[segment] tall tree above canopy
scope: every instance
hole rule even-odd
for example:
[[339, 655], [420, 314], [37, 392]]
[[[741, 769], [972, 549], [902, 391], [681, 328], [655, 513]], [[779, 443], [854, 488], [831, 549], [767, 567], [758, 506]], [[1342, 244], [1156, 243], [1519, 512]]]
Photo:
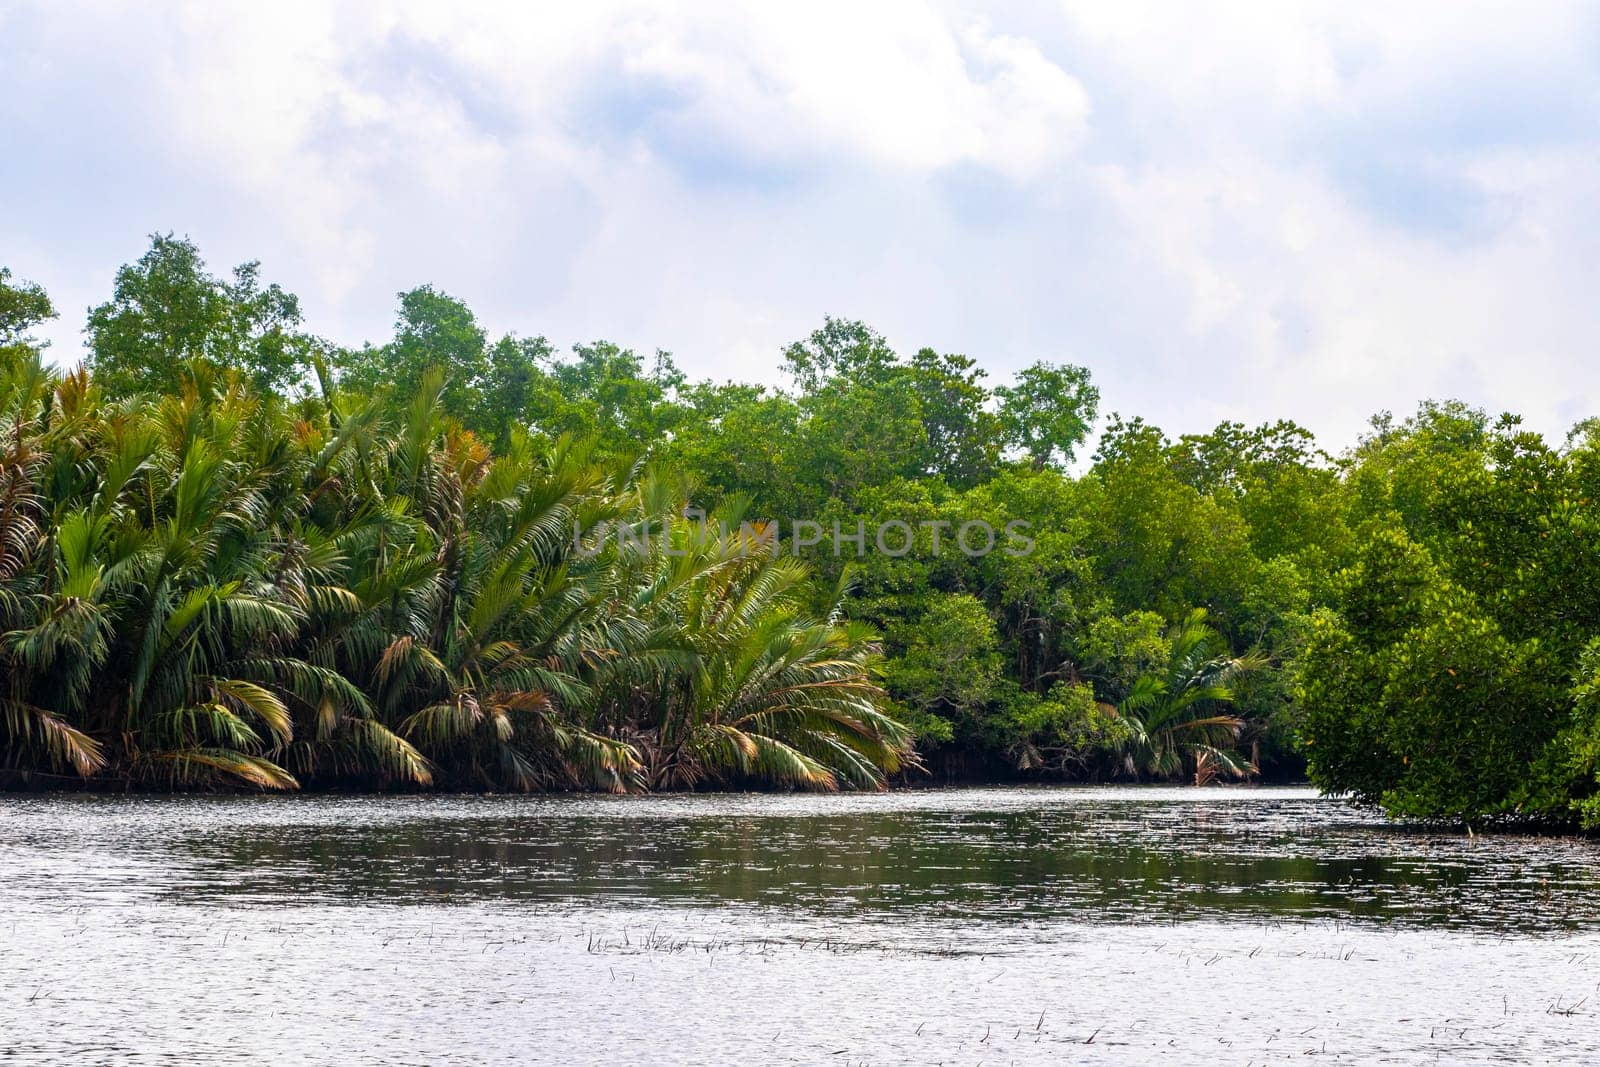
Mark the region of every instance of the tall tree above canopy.
[[430, 285], [423, 285], [398, 294], [399, 303], [393, 339], [387, 344], [348, 351], [340, 356], [341, 384], [347, 389], [369, 394], [387, 390], [402, 403], [416, 395], [429, 369], [437, 367], [444, 375], [443, 410], [462, 419], [475, 409], [491, 376], [491, 362], [485, 332], [466, 303]]
[[554, 349], [545, 337], [526, 338], [508, 334], [488, 348], [484, 403], [478, 414], [479, 421], [496, 435], [496, 440], [508, 438], [514, 427], [526, 425], [536, 395], [548, 380], [543, 366], [551, 359]]
[[994, 390], [1000, 401], [999, 416], [1001, 427], [1008, 443], [1026, 455], [1037, 470], [1050, 465], [1064, 466], [1070, 463], [1091, 429], [1098, 412], [1099, 394], [1086, 367], [1039, 361], [1019, 372], [1013, 385]]
[[0, 266], [0, 351], [18, 346], [43, 347], [29, 333], [34, 327], [57, 316], [57, 312], [44, 289], [37, 284], [24, 281], [13, 283], [11, 270]]
[[896, 361], [896, 356], [885, 339], [860, 321], [839, 319], [828, 316], [822, 327], [814, 331], [806, 340], [793, 343], [783, 353], [786, 370], [803, 393], [815, 393], [835, 377], [881, 378]]
[[1287, 419], [1251, 428], [1240, 422], [1224, 421], [1208, 434], [1184, 434], [1173, 448], [1173, 466], [1183, 481], [1206, 493], [1243, 492], [1253, 479], [1271, 480], [1283, 470], [1309, 466], [1326, 457], [1315, 447], [1314, 434]]
[[118, 270], [112, 299], [89, 310], [87, 328], [91, 365], [99, 382], [113, 391], [175, 391], [186, 366], [197, 360], [243, 371], [257, 389], [285, 391], [302, 381], [318, 348], [315, 339], [300, 330], [302, 318], [298, 297], [275, 284], [262, 286], [259, 261], [246, 262], [233, 269], [231, 281], [211, 276], [194, 242], [169, 235], [153, 234], [151, 248], [136, 262]]
[[974, 360], [964, 355], [939, 353], [926, 347], [914, 355], [908, 370], [920, 404], [928, 451], [925, 472], [943, 477], [952, 487], [969, 488], [992, 475], [998, 463], [1001, 443], [997, 416], [989, 410], [990, 392], [982, 383], [985, 373]]

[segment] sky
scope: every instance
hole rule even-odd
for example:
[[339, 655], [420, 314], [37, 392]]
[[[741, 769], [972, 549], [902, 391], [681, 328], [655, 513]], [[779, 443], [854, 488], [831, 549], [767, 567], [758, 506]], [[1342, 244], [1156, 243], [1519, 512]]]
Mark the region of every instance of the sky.
[[217, 273], [247, 259], [300, 297], [311, 330], [342, 344], [387, 337], [398, 291], [427, 282], [467, 301], [490, 331], [669, 350], [690, 376], [778, 382], [779, 350], [833, 316], [864, 319], [904, 353], [926, 346], [975, 357], [997, 385], [1040, 358], [1089, 366], [1107, 411], [1142, 416], [1175, 434], [1290, 417], [1335, 450], [1353, 442], [1372, 414], [1445, 397], [1515, 413], [1552, 438], [1599, 410], [1600, 6], [1553, 3], [945, 3], [933, 2], [437, 4], [0, 3], [0, 263], [47, 288], [63, 314], [46, 332], [57, 363], [81, 359], [85, 309], [108, 298], [116, 266], [140, 256], [157, 230], [192, 237]]

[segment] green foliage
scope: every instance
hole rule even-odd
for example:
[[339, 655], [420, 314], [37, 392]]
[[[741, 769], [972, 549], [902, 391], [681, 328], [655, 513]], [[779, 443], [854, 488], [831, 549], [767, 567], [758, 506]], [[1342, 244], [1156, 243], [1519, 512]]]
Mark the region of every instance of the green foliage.
[[151, 249], [137, 262], [117, 271], [113, 299], [90, 310], [87, 329], [91, 365], [98, 385], [110, 394], [175, 392], [196, 362], [241, 371], [257, 390], [285, 390], [300, 384], [319, 351], [318, 341], [299, 330], [302, 319], [298, 298], [275, 284], [263, 286], [256, 261], [236, 266], [230, 280], [210, 276], [196, 246], [190, 240], [153, 234]]
[[[1258, 655], [1231, 656], [1222, 635], [1208, 624], [1205, 609], [1195, 609], [1167, 635], [1164, 661], [1136, 675], [1116, 709], [1131, 735], [1126, 747], [1126, 765], [1130, 773], [1172, 777], [1191, 771], [1199, 782], [1219, 772], [1242, 778], [1256, 769], [1232, 749], [1245, 722], [1221, 709], [1235, 702], [1234, 682], [1263, 665]], [[1136, 632], [1132, 636], [1137, 645], [1148, 645], [1147, 639]]]
[[1096, 699], [1092, 685], [1084, 683], [1057, 682], [1043, 697], [1022, 693], [1008, 708], [1008, 725], [1015, 738], [1008, 749], [1019, 770], [1083, 774], [1128, 750], [1138, 737], [1133, 723], [1116, 709]]
[[465, 303], [427, 284], [398, 294], [399, 306], [391, 342], [341, 354], [338, 360], [341, 387], [356, 394], [392, 396], [394, 404], [403, 405], [419, 394], [426, 376], [435, 371], [442, 375], [443, 390], [439, 399], [445, 411], [465, 421], [475, 409], [490, 375], [490, 361], [486, 346], [486, 335]]
[[891, 695], [948, 725], [937, 731], [954, 737], [958, 720], [965, 733], [971, 732], [984, 711], [996, 698], [1002, 675], [996, 628], [984, 605], [970, 594], [941, 594], [931, 597], [924, 612], [916, 620], [900, 625], [889, 636], [899, 652], [889, 665], [887, 680]]
[[1535, 775], [1526, 793], [1530, 809], [1558, 818], [1575, 816], [1584, 830], [1600, 830], [1600, 638], [1596, 638], [1586, 646], [1580, 657], [1571, 694], [1573, 705], [1570, 722], [1552, 741], [1543, 756], [1535, 765]]
[[1303, 740], [1313, 780], [1327, 791], [1348, 793], [1400, 815], [1468, 821], [1519, 814], [1530, 767], [1552, 738], [1560, 719], [1561, 693], [1547, 655], [1536, 640], [1512, 641], [1470, 593], [1444, 576], [1427, 551], [1396, 529], [1376, 529], [1352, 566], [1339, 576], [1336, 611], [1319, 614], [1298, 668]]
[[[179, 785], [325, 783], [472, 788], [876, 787], [924, 760], [945, 774], [1186, 779], [1297, 774], [1409, 818], [1600, 823], [1600, 681], [1600, 432], [1581, 422], [1561, 447], [1459, 402], [1428, 402], [1403, 421], [1383, 413], [1353, 450], [1331, 458], [1295, 423], [1235, 424], [1173, 438], [1138, 418], [1111, 417], [1087, 472], [1068, 472], [1094, 430], [1099, 397], [1086, 368], [1040, 362], [993, 387], [973, 358], [924, 348], [905, 359], [865, 323], [836, 318], [781, 352], [786, 387], [688, 381], [664, 351], [647, 357], [603, 340], [559, 351], [542, 337], [489, 337], [465, 303], [426, 284], [402, 293], [391, 339], [336, 353], [302, 331], [298, 302], [248, 264], [215, 279], [189, 241], [166, 236], [118, 274], [112, 299], [89, 312], [89, 368], [61, 376], [47, 367], [32, 332], [55, 312], [41, 288], [0, 278], [0, 769]], [[996, 540], [975, 553], [964, 536], [988, 528]]]
[[[0, 364], [0, 678], [0, 768], [169, 787], [293, 788], [301, 783], [506, 789], [687, 787], [707, 783], [762, 783], [814, 789], [881, 788], [889, 774], [917, 765], [910, 731], [890, 716], [875, 680], [876, 636], [832, 609], [819, 618], [806, 610], [816, 591], [801, 561], [752, 551], [738, 533], [689, 546], [682, 491], [601, 462], [571, 443], [542, 444], [513, 427], [497, 452], [445, 414], [445, 374], [425, 368], [408, 403], [334, 388], [322, 403], [290, 407], [233, 376], [190, 367], [181, 396], [110, 400], [86, 371], [56, 378], [24, 347]], [[639, 535], [639, 549], [606, 536], [613, 527]]]
[[835, 378], [870, 380], [881, 378], [896, 361], [896, 356], [883, 337], [859, 321], [836, 319], [830, 316], [821, 328], [813, 332], [807, 339], [788, 346], [783, 353], [785, 369], [803, 394], [815, 393]]
[[915, 477], [921, 469], [925, 454], [920, 402], [907, 377], [898, 374], [884, 378], [835, 377], [798, 400], [801, 465], [796, 473], [797, 496], [794, 503], [799, 513], [819, 511], [830, 500], [852, 501], [866, 489], [902, 477]]
[[1171, 659], [1172, 649], [1165, 620], [1155, 612], [1139, 611], [1122, 616], [1104, 615], [1093, 621], [1082, 644], [1082, 655], [1085, 665], [1097, 680], [1102, 693], [1116, 703], [1128, 697], [1138, 679], [1155, 672]]
[[1250, 541], [1250, 528], [1231, 495], [1211, 495], [1184, 482], [1174, 447], [1160, 431], [1136, 419], [1126, 423], [1114, 417], [1102, 438], [1090, 477], [1100, 492], [1096, 510], [1095, 552], [1114, 604], [1121, 611], [1152, 609], [1167, 617], [1177, 617], [1193, 605], [1207, 606], [1226, 622], [1235, 618], [1255, 576], [1258, 561]]
[[939, 353], [925, 347], [913, 357], [908, 373], [925, 434], [925, 456], [922, 472], [941, 479], [951, 486], [964, 489], [980, 484], [996, 473], [1003, 444], [1000, 418], [988, 410], [989, 391], [981, 384], [985, 373], [967, 356]]
[[1072, 461], [1078, 448], [1086, 438], [1097, 414], [1099, 395], [1086, 368], [1073, 365], [1057, 365], [1041, 361], [1020, 370], [1014, 385], [995, 390], [999, 401], [999, 424], [1008, 444], [1022, 452], [1036, 469], [1056, 463], [1064, 466]]
[[12, 350], [12, 359], [21, 354], [14, 350], [38, 345], [29, 332], [35, 327], [58, 316], [45, 290], [37, 284], [26, 282], [13, 283], [11, 270], [0, 266], [0, 351]]

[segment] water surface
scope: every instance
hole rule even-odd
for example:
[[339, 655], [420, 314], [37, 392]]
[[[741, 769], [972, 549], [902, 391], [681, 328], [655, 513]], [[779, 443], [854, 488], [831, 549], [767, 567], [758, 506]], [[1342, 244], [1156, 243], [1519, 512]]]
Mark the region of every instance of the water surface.
[[866, 796], [194, 798], [0, 797], [0, 1061], [183, 1062], [287, 1059], [345, 1063], [529, 1062], [1122, 1063], [1272, 1063], [1313, 1056], [1340, 1062], [1597, 1062], [1600, 1048], [1600, 843], [1576, 838], [1480, 837], [1400, 829], [1300, 789], [968, 789]]

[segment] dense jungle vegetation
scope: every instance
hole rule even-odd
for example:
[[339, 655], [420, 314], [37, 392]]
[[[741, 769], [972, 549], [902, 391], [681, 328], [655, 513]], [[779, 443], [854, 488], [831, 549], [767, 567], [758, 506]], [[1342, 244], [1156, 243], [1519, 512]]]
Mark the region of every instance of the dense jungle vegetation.
[[[1583, 422], [1559, 446], [1457, 402], [1427, 402], [1402, 421], [1380, 414], [1357, 446], [1335, 457], [1288, 421], [1172, 438], [1137, 417], [1102, 416], [1087, 369], [1041, 361], [994, 387], [974, 358], [924, 349], [905, 356], [863, 324], [833, 319], [781, 353], [786, 387], [688, 380], [665, 352], [643, 356], [601, 341], [561, 352], [541, 337], [489, 337], [464, 303], [427, 285], [401, 294], [393, 337], [355, 350], [327, 344], [305, 328], [297, 300], [248, 264], [214, 277], [189, 241], [160, 235], [87, 316], [87, 365], [56, 370], [33, 335], [56, 311], [40, 288], [0, 271], [0, 779], [15, 786], [527, 789], [744, 787], [859, 788], [964, 777], [1122, 780], [1298, 777], [1412, 817], [1600, 823], [1600, 423]], [[1025, 532], [982, 552], [957, 536], [972, 523]]]

